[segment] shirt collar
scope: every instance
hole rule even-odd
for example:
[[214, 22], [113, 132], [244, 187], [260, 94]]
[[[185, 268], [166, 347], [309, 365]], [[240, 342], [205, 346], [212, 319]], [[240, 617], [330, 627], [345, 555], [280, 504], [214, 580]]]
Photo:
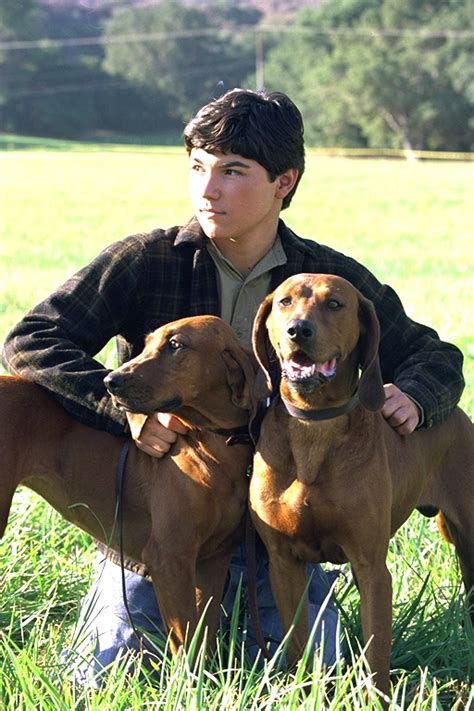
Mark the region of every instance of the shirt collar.
[[225, 257], [210, 239], [206, 245], [206, 248], [219, 270], [229, 273], [243, 283], [247, 283], [266, 273], [271, 271], [275, 267], [283, 265], [287, 262], [287, 258], [282, 246], [279, 234], [277, 236], [271, 248], [259, 261], [245, 277], [238, 272], [229, 260]]

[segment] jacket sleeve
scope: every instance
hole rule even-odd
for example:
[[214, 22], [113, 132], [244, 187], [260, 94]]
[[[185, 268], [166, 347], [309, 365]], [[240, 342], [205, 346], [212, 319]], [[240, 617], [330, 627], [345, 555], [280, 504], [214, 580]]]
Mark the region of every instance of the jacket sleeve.
[[373, 301], [381, 327], [381, 337], [379, 351], [382, 373], [385, 382], [392, 382], [421, 406], [423, 412], [422, 427], [427, 428], [445, 421], [459, 401], [464, 387], [464, 380], [462, 372], [463, 356], [461, 352], [455, 345], [441, 340], [436, 331], [409, 318], [398, 296], [392, 288], [379, 282], [369, 271], [357, 265], [357, 275], [353, 274], [355, 284], [365, 296]]
[[69, 413], [84, 424], [116, 434], [125, 432], [126, 420], [124, 414], [115, 408], [103, 382], [107, 371], [94, 357], [111, 338], [123, 332], [139, 312], [141, 285], [146, 267], [140, 240], [137, 236], [128, 238], [105, 249], [97, 258], [67, 281], [52, 294], [29, 312], [9, 333], [4, 345], [3, 363], [10, 372], [35, 382], [50, 391]]

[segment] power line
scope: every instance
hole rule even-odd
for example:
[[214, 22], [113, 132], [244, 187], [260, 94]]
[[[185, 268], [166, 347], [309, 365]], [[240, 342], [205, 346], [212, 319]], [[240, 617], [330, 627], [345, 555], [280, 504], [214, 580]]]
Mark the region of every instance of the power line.
[[96, 46], [115, 44], [127, 44], [153, 42], [169, 39], [181, 39], [232, 34], [252, 34], [259, 33], [266, 34], [279, 33], [358, 37], [412, 37], [418, 39], [465, 39], [474, 38], [474, 30], [431, 30], [420, 28], [411, 29], [385, 28], [329, 28], [282, 26], [256, 26], [251, 29], [246, 26], [239, 26], [231, 29], [219, 28], [204, 28], [193, 30], [186, 30], [128, 34], [91, 37], [82, 37], [62, 39], [56, 39], [46, 38], [34, 40], [22, 40], [0, 41], [0, 49], [11, 51], [27, 49], [48, 49], [65, 47]]
[[0, 49], [14, 50], [23, 49], [45, 49], [65, 47], [92, 46], [98, 45], [119, 44], [146, 42], [153, 42], [170, 38], [179, 39], [210, 35], [215, 35], [216, 31], [214, 28], [199, 30], [187, 30], [168, 32], [138, 33], [110, 36], [86, 37], [59, 39], [50, 39], [46, 38], [37, 40], [15, 40], [4, 42], [0, 42]]
[[88, 91], [96, 89], [128, 87], [127, 82], [116, 80], [118, 81], [95, 82], [91, 82], [80, 84], [59, 85], [34, 89], [20, 90], [9, 92], [8, 99], [15, 99], [30, 98], [49, 95], [55, 95], [63, 93], [72, 93]]
[[[2, 73], [3, 85], [15, 84], [15, 86], [22, 85], [27, 87], [33, 84], [37, 87], [39, 82], [43, 85], [53, 85], [55, 81], [74, 80], [78, 81], [87, 80], [94, 76], [93, 72], [89, 71], [81, 64], [65, 65], [48, 68], [41, 68], [41, 73], [27, 73], [24, 69], [8, 68]], [[216, 68], [216, 63], [207, 61], [196, 64], [196, 62], [184, 63], [180, 66], [176, 66], [174, 72], [168, 71], [167, 74], [204, 75], [209, 72], [214, 75]], [[229, 58], [223, 61], [219, 61], [219, 72], [235, 70], [245, 70], [249, 67], [254, 67], [254, 59], [250, 56], [241, 56], [234, 58]], [[101, 71], [105, 79], [110, 79], [111, 74]]]
[[[76, 83], [80, 76], [73, 74], [71, 79], [76, 81], [61, 84], [45, 83], [41, 86], [32, 87], [31, 82], [18, 86], [17, 80], [13, 87], [7, 87], [5, 94], [8, 99], [26, 99], [49, 95], [82, 92], [97, 89], [119, 88], [128, 89], [133, 88], [129, 81], [121, 79], [114, 80], [108, 77], [101, 81], [83, 81]], [[215, 69], [215, 65], [204, 65], [183, 67], [178, 71], [178, 76], [209, 78], [209, 73]], [[219, 72], [235, 70], [250, 72], [254, 64], [252, 60], [243, 58], [235, 60], [219, 63]], [[69, 77], [67, 72], [57, 78], [64, 79]], [[38, 84], [36, 77], [30, 79]], [[90, 74], [84, 77], [90, 79]]]

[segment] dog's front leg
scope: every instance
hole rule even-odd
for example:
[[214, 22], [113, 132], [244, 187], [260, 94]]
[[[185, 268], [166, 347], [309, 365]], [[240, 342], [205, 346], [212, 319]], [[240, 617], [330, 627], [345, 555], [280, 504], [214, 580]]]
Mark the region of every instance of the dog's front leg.
[[[295, 665], [300, 657], [308, 640], [308, 601], [305, 592], [307, 584], [306, 566], [304, 562], [298, 560], [291, 555], [284, 555], [279, 551], [272, 550], [269, 554], [269, 572], [272, 591], [280, 616], [285, 636], [294, 624], [294, 628], [289, 639], [287, 653], [287, 660], [290, 665]], [[298, 616], [294, 618], [298, 611]]]
[[387, 568], [384, 556], [380, 561], [370, 564], [352, 561], [353, 568], [357, 579], [360, 595], [360, 609], [362, 626], [365, 644], [370, 642], [367, 652], [367, 659], [371, 669], [375, 675], [375, 683], [378, 689], [388, 695], [390, 686], [390, 665], [392, 630], [392, 587], [391, 576]]
[[196, 568], [196, 581], [197, 585], [196, 594], [197, 608], [199, 619], [203, 614], [206, 609], [205, 624], [208, 629], [208, 638], [211, 649], [214, 649], [219, 622], [222, 601], [226, 579], [229, 568], [232, 552], [211, 557], [204, 560], [198, 560]]
[[188, 547], [181, 547], [177, 544], [171, 549], [164, 549], [156, 539], [151, 539], [143, 551], [143, 559], [151, 575], [161, 615], [164, 623], [170, 633], [170, 649], [175, 656], [181, 647], [193, 637], [197, 623], [196, 596], [196, 556], [194, 551], [190, 551]]

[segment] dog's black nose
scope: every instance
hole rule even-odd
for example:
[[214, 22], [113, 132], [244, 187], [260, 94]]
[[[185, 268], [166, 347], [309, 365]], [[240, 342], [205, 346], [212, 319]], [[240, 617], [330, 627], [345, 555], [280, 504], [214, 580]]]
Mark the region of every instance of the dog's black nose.
[[302, 319], [293, 319], [288, 323], [287, 330], [288, 337], [294, 342], [298, 343], [310, 340], [314, 336], [315, 332], [313, 325], [310, 321]]
[[126, 380], [126, 376], [120, 373], [114, 372], [110, 372], [104, 379], [104, 383], [107, 389], [111, 394], [115, 394], [120, 391], [124, 384]]

